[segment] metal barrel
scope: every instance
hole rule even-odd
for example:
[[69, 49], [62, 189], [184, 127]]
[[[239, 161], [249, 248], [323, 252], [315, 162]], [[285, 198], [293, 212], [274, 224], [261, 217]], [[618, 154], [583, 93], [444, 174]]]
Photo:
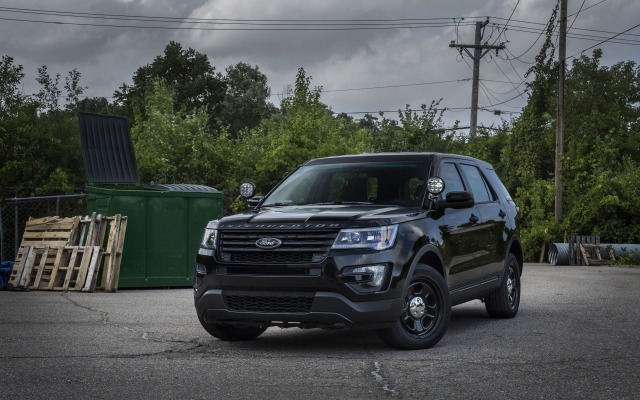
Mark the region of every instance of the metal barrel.
[[552, 243], [549, 245], [548, 256], [548, 260], [551, 265], [568, 265], [570, 260], [569, 255], [569, 247], [568, 243]]
[[612, 248], [616, 256], [626, 256], [636, 254], [640, 254], [640, 244], [603, 244], [606, 246]]
[[[552, 265], [569, 265], [570, 260], [569, 245], [568, 243], [551, 243], [547, 254], [549, 263]], [[618, 257], [622, 257], [635, 254], [640, 254], [640, 244], [601, 244], [604, 246], [610, 247]], [[606, 252], [602, 252], [603, 259], [607, 259], [609, 258]]]

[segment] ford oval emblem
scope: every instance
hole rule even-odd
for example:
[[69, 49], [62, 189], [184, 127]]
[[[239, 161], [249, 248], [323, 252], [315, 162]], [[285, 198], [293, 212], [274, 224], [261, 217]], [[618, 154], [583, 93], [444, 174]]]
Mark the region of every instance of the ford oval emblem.
[[270, 238], [266, 237], [268, 238], [263, 238], [259, 239], [255, 242], [256, 246], [263, 249], [274, 249], [279, 247], [282, 245], [282, 241], [280, 239], [274, 238]]

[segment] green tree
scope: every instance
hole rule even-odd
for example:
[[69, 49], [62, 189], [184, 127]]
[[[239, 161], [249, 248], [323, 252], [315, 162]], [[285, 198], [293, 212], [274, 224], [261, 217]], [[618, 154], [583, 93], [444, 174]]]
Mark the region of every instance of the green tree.
[[311, 77], [306, 76], [304, 69], [299, 68], [293, 95], [281, 101], [282, 117], [276, 120], [263, 120], [260, 126], [243, 138], [241, 152], [246, 158], [246, 164], [256, 168], [251, 175], [263, 194], [283, 178], [287, 173], [292, 171], [305, 161], [312, 158], [370, 151], [371, 138], [367, 131], [358, 127], [356, 122], [341, 118], [333, 118], [330, 109], [320, 101], [321, 88], [310, 88]]
[[25, 100], [25, 96], [20, 92], [20, 84], [25, 76], [22, 65], [14, 65], [14, 58], [4, 55], [0, 63], [0, 121], [4, 121], [16, 108], [23, 104]]
[[207, 133], [207, 115], [205, 110], [198, 110], [189, 112], [182, 110], [175, 111], [174, 91], [158, 78], [152, 86], [140, 108], [134, 111], [138, 114], [145, 114], [146, 118], [136, 118], [137, 123], [131, 129], [131, 133], [141, 182], [172, 183], [206, 183], [207, 175], [211, 173], [211, 166], [206, 163], [210, 158], [209, 153], [212, 148], [212, 138]]
[[599, 65], [603, 53], [597, 48], [590, 58], [584, 55], [574, 61], [567, 77], [567, 113], [565, 125], [565, 156], [564, 160], [565, 186], [565, 215], [567, 232], [573, 234], [598, 234], [608, 242], [640, 241], [639, 231], [640, 219], [632, 204], [640, 200], [635, 182], [640, 161], [640, 109], [636, 106], [640, 101], [640, 68], [633, 62], [621, 62], [609, 67]]
[[267, 76], [260, 72], [258, 66], [252, 67], [244, 62], [240, 62], [235, 65], [227, 68], [225, 77], [226, 87], [226, 92], [222, 107], [222, 113], [221, 118], [223, 122], [228, 128], [230, 134], [235, 138], [242, 129], [251, 129], [259, 125], [261, 120], [270, 116], [275, 110], [274, 106], [269, 103], [270, 89], [267, 85]]
[[118, 104], [123, 105], [132, 124], [137, 124], [139, 119], [144, 120], [147, 116], [139, 111], [144, 103], [146, 94], [154, 90], [154, 82], [161, 78], [174, 93], [173, 100], [175, 110], [183, 109], [188, 113], [199, 111], [206, 111], [208, 118], [208, 125], [211, 130], [216, 130], [221, 126], [220, 115], [226, 90], [226, 85], [221, 73], [216, 73], [207, 56], [191, 48], [185, 50], [179, 43], [172, 41], [165, 47], [164, 54], [156, 57], [152, 63], [139, 68], [133, 75], [133, 85], [123, 84], [119, 90], [115, 92], [114, 96]]
[[443, 110], [437, 110], [440, 101], [433, 101], [428, 107], [423, 103], [420, 112], [413, 111], [408, 104], [404, 110], [398, 110], [399, 122], [384, 118], [384, 114], [380, 113], [383, 119], [374, 137], [373, 147], [376, 152], [400, 152], [404, 151], [441, 152], [447, 151], [453, 140], [453, 133], [444, 130], [442, 122]]
[[110, 103], [107, 98], [103, 97], [88, 97], [82, 99], [78, 101], [77, 107], [78, 111], [83, 112], [107, 115], [125, 116], [126, 112], [123, 107], [118, 105], [114, 103]]
[[[39, 68], [37, 80], [42, 86], [35, 95], [27, 96], [20, 93], [19, 88], [24, 77], [22, 66], [13, 64], [13, 59], [5, 56], [0, 67], [3, 73], [0, 79], [0, 90], [2, 91], [0, 127], [0, 151], [2, 155], [0, 166], [0, 179], [3, 195], [24, 196], [69, 193], [84, 183], [84, 173], [76, 113], [60, 108], [59, 102], [62, 92], [59, 88], [59, 73], [51, 78], [45, 66]], [[80, 88], [80, 74], [72, 71], [69, 75], [69, 88]], [[67, 96], [71, 99], [75, 94], [68, 91]]]

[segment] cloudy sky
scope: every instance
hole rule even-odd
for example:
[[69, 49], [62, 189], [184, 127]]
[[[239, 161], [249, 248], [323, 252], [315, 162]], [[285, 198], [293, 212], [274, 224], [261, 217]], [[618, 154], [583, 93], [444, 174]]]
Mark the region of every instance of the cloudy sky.
[[[448, 46], [453, 41], [463, 45], [473, 43], [475, 22], [491, 19], [485, 29], [483, 41], [493, 44], [505, 43], [507, 49], [485, 55], [480, 70], [479, 124], [489, 126], [517, 114], [525, 102], [523, 78], [544, 39], [540, 34], [549, 18], [557, 0], [317, 0], [84, 0], [0, 0], [0, 54], [14, 57], [15, 63], [23, 65], [26, 74], [24, 90], [27, 95], [37, 90], [35, 79], [38, 66], [46, 65], [51, 73], [65, 74], [75, 68], [81, 72], [86, 95], [108, 97], [123, 83], [130, 83], [133, 73], [162, 53], [169, 41], [176, 41], [207, 55], [218, 72], [241, 61], [257, 66], [267, 75], [272, 92], [271, 102], [278, 104], [283, 89], [294, 82], [297, 69], [302, 66], [312, 78], [312, 85], [323, 87], [322, 100], [336, 112], [347, 112], [360, 119], [364, 112], [392, 111], [410, 105], [413, 109], [442, 98], [441, 107], [449, 107], [444, 116], [447, 127], [457, 121], [468, 127], [471, 91], [471, 60]], [[640, 59], [640, 27], [610, 39], [640, 23], [640, 0], [569, 0], [567, 56], [579, 55], [582, 51], [596, 45], [604, 50], [604, 64]], [[492, 110], [501, 110], [499, 117]]]

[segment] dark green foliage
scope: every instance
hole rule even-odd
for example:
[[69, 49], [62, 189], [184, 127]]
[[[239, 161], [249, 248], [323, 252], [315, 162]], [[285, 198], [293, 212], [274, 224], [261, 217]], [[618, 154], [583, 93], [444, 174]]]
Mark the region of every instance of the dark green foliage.
[[243, 209], [245, 203], [237, 198], [239, 184], [247, 180], [255, 182], [263, 195], [307, 159], [333, 155], [390, 151], [436, 151], [470, 155], [491, 162], [520, 208], [521, 232], [526, 260], [537, 260], [544, 243], [563, 241], [570, 234], [600, 235], [603, 242], [640, 243], [640, 186], [636, 183], [640, 173], [640, 69], [634, 62], [621, 62], [611, 66], [601, 66], [601, 50], [574, 59], [566, 74], [564, 180], [564, 219], [559, 225], [554, 218], [554, 174], [557, 76], [552, 31], [555, 21], [555, 11], [548, 28], [546, 41], [529, 73], [535, 78], [528, 85], [529, 100], [519, 117], [494, 129], [480, 129], [473, 139], [444, 128], [438, 100], [415, 111], [405, 107], [394, 119], [366, 114], [359, 120], [345, 114], [336, 115], [321, 101], [322, 87], [311, 87], [311, 78], [300, 67], [293, 87], [277, 109], [269, 103], [267, 77], [256, 68], [241, 62], [226, 69], [226, 76], [215, 72], [206, 55], [171, 41], [161, 56], [135, 72], [132, 86], [123, 86], [114, 105], [103, 98], [83, 98], [79, 72], [73, 69], [64, 79], [64, 90], [60, 90], [60, 75], [51, 76], [45, 66], [39, 69], [37, 79], [41, 89], [33, 95], [22, 94], [23, 68], [6, 55], [0, 64], [0, 177], [2, 197], [68, 193], [84, 185], [84, 177], [76, 111], [128, 116], [142, 181], [207, 184], [225, 192], [228, 213]]
[[44, 66], [39, 68], [37, 80], [42, 86], [34, 96], [23, 95], [19, 90], [19, 85], [24, 76], [21, 66], [14, 66], [12, 58], [4, 56], [2, 61], [0, 83], [1, 96], [0, 103], [0, 152], [1, 156], [0, 169], [1, 197], [59, 194], [72, 193], [76, 187], [82, 187], [84, 183], [84, 175], [80, 143], [79, 128], [75, 111], [78, 97], [84, 89], [79, 85], [80, 75], [77, 71], [71, 71], [65, 81], [68, 101], [64, 109], [59, 106], [59, 100], [62, 94], [59, 88], [59, 74], [52, 78]]
[[145, 114], [136, 114], [136, 110], [140, 110], [143, 106], [146, 94], [153, 90], [153, 84], [158, 79], [162, 79], [174, 93], [174, 108], [189, 113], [199, 110], [205, 110], [209, 116], [208, 124], [210, 129], [216, 129], [221, 125], [221, 121], [216, 117], [220, 114], [221, 105], [225, 95], [226, 85], [220, 73], [216, 73], [207, 56], [192, 49], [183, 50], [181, 44], [172, 41], [166, 47], [163, 55], [157, 56], [152, 63], [139, 68], [133, 75], [133, 86], [123, 84], [120, 89], [114, 93], [117, 103], [121, 104], [126, 110], [130, 123], [134, 124], [146, 118]]
[[260, 72], [258, 66], [252, 67], [244, 62], [239, 62], [235, 66], [231, 66], [226, 69], [226, 75], [224, 79], [226, 83], [226, 92], [222, 106], [221, 115], [221, 119], [234, 139], [241, 130], [255, 128], [260, 124], [261, 120], [268, 117], [275, 112], [275, 107], [268, 102], [270, 95], [270, 90], [267, 84], [267, 78], [264, 74]]

